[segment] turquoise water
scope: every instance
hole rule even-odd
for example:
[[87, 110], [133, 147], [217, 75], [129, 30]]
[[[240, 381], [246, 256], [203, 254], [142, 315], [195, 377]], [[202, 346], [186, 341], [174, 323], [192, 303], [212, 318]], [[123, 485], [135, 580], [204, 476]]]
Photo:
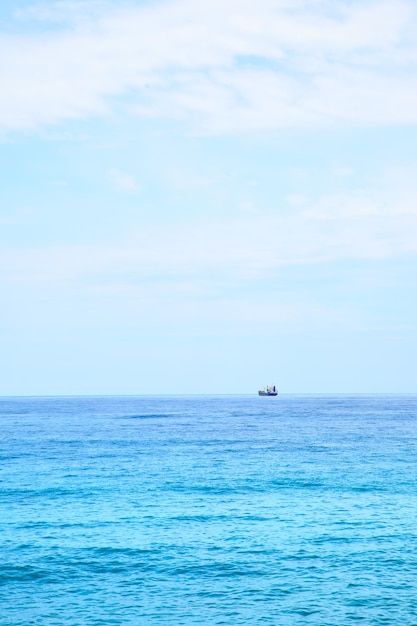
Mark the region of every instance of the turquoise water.
[[245, 396], [176, 397], [0, 398], [0, 626], [196, 624], [352, 625], [417, 625], [417, 396], [280, 396], [276, 399]]

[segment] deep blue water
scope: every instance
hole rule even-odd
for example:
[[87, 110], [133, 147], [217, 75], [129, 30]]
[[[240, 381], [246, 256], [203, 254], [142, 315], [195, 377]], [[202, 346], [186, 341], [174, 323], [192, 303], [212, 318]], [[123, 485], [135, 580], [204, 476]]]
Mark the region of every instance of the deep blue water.
[[280, 396], [274, 399], [243, 396], [0, 398], [0, 626], [169, 625], [297, 625], [334, 626], [354, 624], [410, 626], [417, 623], [417, 396]]

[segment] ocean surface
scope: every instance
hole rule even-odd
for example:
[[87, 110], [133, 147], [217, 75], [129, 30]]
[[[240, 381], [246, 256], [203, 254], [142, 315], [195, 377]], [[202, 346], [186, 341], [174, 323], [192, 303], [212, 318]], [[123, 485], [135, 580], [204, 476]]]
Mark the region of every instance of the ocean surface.
[[417, 396], [280, 396], [273, 398], [230, 396], [0, 398], [0, 626], [205, 625], [343, 626], [348, 624], [413, 626], [417, 624]]

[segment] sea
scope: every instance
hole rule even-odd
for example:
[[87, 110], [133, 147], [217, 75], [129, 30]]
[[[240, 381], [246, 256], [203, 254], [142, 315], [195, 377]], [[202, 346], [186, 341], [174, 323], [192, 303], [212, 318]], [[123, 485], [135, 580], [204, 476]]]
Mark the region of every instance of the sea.
[[363, 624], [367, 626], [417, 625], [417, 395], [281, 395], [275, 398], [244, 395], [216, 396], [44, 397], [0, 398], [0, 626], [208, 625], [341, 626]]

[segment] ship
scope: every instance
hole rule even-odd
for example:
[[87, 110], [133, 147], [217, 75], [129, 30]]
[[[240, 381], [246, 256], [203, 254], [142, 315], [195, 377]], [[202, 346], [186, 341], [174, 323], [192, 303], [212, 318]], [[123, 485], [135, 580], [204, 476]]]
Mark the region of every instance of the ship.
[[275, 385], [271, 386], [267, 386], [264, 388], [258, 391], [259, 396], [277, 396], [278, 394], [278, 390], [277, 390]]

